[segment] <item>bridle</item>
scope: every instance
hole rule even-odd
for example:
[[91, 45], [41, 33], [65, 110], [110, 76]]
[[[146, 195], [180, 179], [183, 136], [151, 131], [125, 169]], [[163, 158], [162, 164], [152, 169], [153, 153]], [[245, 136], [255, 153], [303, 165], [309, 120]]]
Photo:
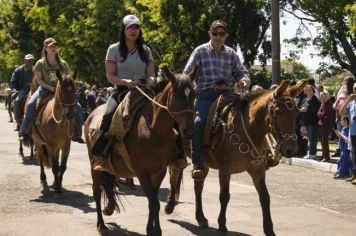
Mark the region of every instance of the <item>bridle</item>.
[[298, 137], [295, 131], [291, 133], [288, 133], [281, 131], [278, 130], [276, 124], [276, 111], [274, 108], [274, 104], [277, 103], [285, 105], [288, 110], [291, 111], [296, 108], [296, 104], [292, 101], [287, 101], [280, 99], [272, 97], [270, 101], [268, 103], [268, 114], [267, 118], [269, 121], [269, 126], [271, 133], [277, 137], [278, 137], [279, 142], [278, 143], [279, 147], [281, 143], [280, 140], [287, 141], [291, 140], [296, 141]]
[[153, 99], [138, 86], [135, 85], [135, 88], [150, 101], [154, 104], [163, 109], [166, 110], [173, 120], [177, 121], [177, 117], [186, 114], [194, 114], [194, 109], [186, 109], [181, 111], [175, 112], [177, 111], [171, 111], [169, 107], [169, 102], [171, 99], [171, 92], [169, 95], [167, 99], [166, 105], [163, 105]]

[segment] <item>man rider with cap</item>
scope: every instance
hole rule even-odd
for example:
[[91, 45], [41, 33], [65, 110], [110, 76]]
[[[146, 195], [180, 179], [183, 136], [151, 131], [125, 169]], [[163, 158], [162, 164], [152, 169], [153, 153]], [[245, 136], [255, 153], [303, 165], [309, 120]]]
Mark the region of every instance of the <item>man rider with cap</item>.
[[203, 166], [203, 157], [201, 154], [203, 134], [205, 123], [211, 106], [218, 96], [222, 94], [221, 83], [241, 88], [245, 88], [249, 85], [250, 81], [249, 73], [248, 72], [241, 62], [236, 52], [231, 48], [225, 45], [224, 44], [229, 35], [227, 26], [225, 22], [221, 20], [214, 20], [208, 32], [210, 41], [197, 47], [191, 55], [184, 69], [184, 73], [188, 73], [193, 70], [196, 65], [199, 69], [199, 72], [195, 80], [196, 84], [196, 89], [197, 95], [195, 105], [195, 111], [198, 112], [194, 122], [195, 124], [195, 131], [192, 143], [192, 157], [194, 168], [191, 176], [195, 179], [204, 178], [205, 174], [202, 168]]
[[17, 127], [16, 130], [18, 130], [20, 125], [20, 119], [19, 114], [21, 105], [23, 102], [30, 89], [31, 84], [33, 77], [33, 72], [34, 56], [30, 54], [26, 54], [24, 58], [24, 64], [15, 69], [14, 73], [13, 71], [12, 77], [10, 81], [10, 85], [11, 89], [16, 90], [18, 93], [16, 98], [14, 102], [14, 113], [15, 119], [17, 123]]

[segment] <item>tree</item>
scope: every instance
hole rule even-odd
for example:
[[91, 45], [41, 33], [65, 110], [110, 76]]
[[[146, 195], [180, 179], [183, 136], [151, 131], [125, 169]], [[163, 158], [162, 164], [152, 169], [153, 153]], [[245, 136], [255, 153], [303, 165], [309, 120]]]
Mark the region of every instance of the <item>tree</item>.
[[[199, 45], [208, 41], [208, 30], [212, 21], [216, 19], [222, 19], [229, 25], [229, 45], [236, 49], [239, 45], [247, 66], [252, 64], [259, 54], [258, 50], [263, 44], [265, 49], [270, 42], [266, 40], [266, 36], [270, 23], [270, 7], [268, 1], [264, 0], [253, 0], [251, 1], [239, 0], [232, 1], [226, 0], [217, 1], [213, 0], [140, 0], [136, 2], [139, 16], [144, 19], [145, 32], [150, 32], [147, 36], [147, 41], [151, 43], [156, 52], [164, 54], [161, 59], [177, 68], [182, 68], [185, 64], [194, 48]], [[267, 52], [267, 57], [271, 53]]]
[[355, 24], [352, 20], [354, 17], [354, 0], [321, 0], [317, 1], [311, 0], [288, 0], [289, 4], [285, 9], [285, 11], [291, 13], [299, 19], [304, 26], [308, 23], [318, 23], [321, 25], [319, 29], [319, 34], [312, 42], [320, 51], [318, 55], [322, 57], [329, 57], [338, 63], [341, 68], [348, 70], [353, 74], [356, 75], [356, 37], [352, 30]]

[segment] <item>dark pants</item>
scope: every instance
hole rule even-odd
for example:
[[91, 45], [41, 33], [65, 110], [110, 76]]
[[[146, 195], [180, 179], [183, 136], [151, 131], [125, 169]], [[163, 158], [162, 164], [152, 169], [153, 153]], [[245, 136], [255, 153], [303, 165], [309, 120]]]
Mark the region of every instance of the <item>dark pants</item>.
[[349, 137], [351, 137], [352, 153], [351, 151], [352, 155], [352, 176], [355, 177], [356, 177], [356, 162], [355, 158], [356, 152], [356, 135], [352, 135]]
[[117, 107], [124, 97], [128, 91], [128, 88], [125, 86], [120, 86], [117, 88], [115, 88], [113, 92], [107, 101], [107, 106], [102, 122], [100, 126], [100, 130], [104, 132], [102, 133], [106, 133], [109, 130], [113, 115]]
[[321, 125], [323, 126], [319, 126], [319, 135], [322, 148], [322, 158], [325, 159], [330, 159], [329, 144], [329, 138], [332, 128], [332, 126], [327, 126]]

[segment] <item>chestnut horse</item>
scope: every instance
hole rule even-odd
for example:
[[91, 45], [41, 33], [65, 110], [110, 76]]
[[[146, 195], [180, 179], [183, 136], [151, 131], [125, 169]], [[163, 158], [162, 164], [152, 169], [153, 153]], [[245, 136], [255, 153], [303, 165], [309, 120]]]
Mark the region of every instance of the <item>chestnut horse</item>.
[[[54, 96], [41, 108], [34, 121], [32, 128], [32, 137], [34, 141], [36, 152], [36, 156], [39, 161], [41, 170], [40, 179], [44, 188], [47, 188], [46, 173], [45, 175], [44, 166], [51, 168], [54, 176], [54, 181], [53, 186], [56, 194], [62, 194], [62, 181], [64, 173], [67, 167], [67, 161], [70, 149], [71, 137], [73, 135], [75, 126], [75, 116], [77, 100], [76, 97], [76, 90], [74, 82], [76, 78], [76, 72], [72, 75], [65, 75], [63, 78], [58, 69], [56, 73], [58, 80]], [[59, 157], [61, 155], [60, 165], [59, 163]]]
[[[119, 161], [115, 163], [115, 176], [103, 170], [94, 170], [92, 165], [93, 193], [97, 211], [97, 229], [100, 231], [107, 230], [102, 216], [101, 199], [101, 193], [104, 191], [108, 204], [103, 211], [105, 215], [111, 215], [115, 208], [119, 207], [117, 203], [118, 193], [115, 189], [115, 178], [123, 177], [127, 178], [136, 176], [149, 202], [149, 213], [148, 222], [146, 228], [147, 235], [162, 235], [159, 218], [160, 204], [158, 198], [158, 192], [161, 184], [166, 174], [168, 166], [176, 152], [175, 136], [173, 129], [177, 123], [183, 138], [192, 138], [194, 125], [193, 119], [194, 111], [194, 90], [192, 84], [192, 78], [194, 78], [196, 71], [188, 75], [175, 75], [168, 70], [165, 66], [164, 69], [165, 73], [170, 82], [167, 84], [162, 92], [156, 96], [155, 102], [146, 102], [140, 110], [136, 113], [130, 130], [126, 135], [123, 141], [127, 149], [130, 159], [130, 167], [117, 153], [115, 156]], [[91, 123], [95, 123], [94, 117], [103, 116], [105, 110], [105, 106], [101, 106], [90, 114], [85, 124], [85, 136], [91, 163], [93, 163], [95, 157], [90, 155], [90, 151], [95, 137], [91, 137], [89, 128]], [[117, 140], [113, 140], [112, 150], [118, 150], [117, 145]]]
[[[247, 101], [236, 99], [227, 113], [223, 120], [222, 128], [215, 133], [218, 144], [214, 145], [203, 145], [204, 164], [203, 162], [205, 177], [202, 179], [194, 179], [195, 196], [196, 206], [196, 220], [201, 227], [208, 227], [208, 221], [204, 215], [202, 205], [202, 192], [205, 178], [210, 168], [219, 170], [220, 193], [219, 197], [221, 206], [220, 213], [218, 219], [219, 231], [226, 232], [226, 213], [227, 205], [230, 199], [229, 186], [231, 174], [247, 171], [252, 178], [256, 189], [258, 193], [263, 215], [263, 226], [265, 235], [275, 235], [270, 212], [270, 199], [265, 180], [265, 173], [268, 168], [267, 161], [268, 148], [266, 144], [265, 137], [268, 132], [272, 134], [275, 138], [277, 142], [275, 149], [284, 156], [289, 157], [298, 152], [297, 137], [295, 133], [296, 123], [295, 121], [298, 111], [293, 98], [302, 91], [305, 86], [306, 82], [301, 82], [294, 86], [288, 87], [288, 81], [284, 81], [279, 87], [274, 90], [266, 90], [254, 93], [247, 97]], [[212, 106], [211, 112], [217, 105], [219, 97]]]

